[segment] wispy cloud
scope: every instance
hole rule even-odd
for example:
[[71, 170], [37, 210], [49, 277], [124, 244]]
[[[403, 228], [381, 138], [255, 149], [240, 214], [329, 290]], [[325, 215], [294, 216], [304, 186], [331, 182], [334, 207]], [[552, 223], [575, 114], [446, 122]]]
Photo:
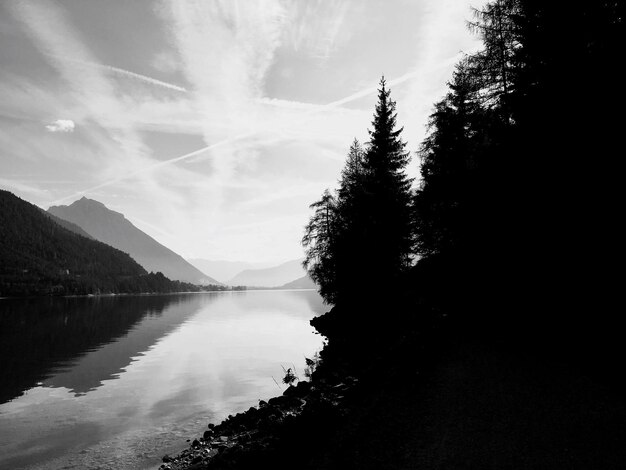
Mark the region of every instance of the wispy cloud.
[[49, 197], [49, 191], [45, 189], [38, 188], [25, 183], [18, 180], [12, 179], [0, 178], [0, 187], [27, 194], [38, 199], [45, 198]]
[[[97, 185], [56, 200], [49, 203], [52, 205], [61, 203], [103, 188], [154, 170], [187, 160], [210, 156], [210, 151], [231, 146], [250, 138], [259, 135], [259, 132], [254, 131], [239, 134], [222, 140], [218, 142], [179, 156], [158, 162], [131, 172], [127, 171], [117, 177]], [[255, 141], [256, 146], [262, 143], [274, 143], [286, 140], [293, 139], [295, 135], [302, 138], [302, 133], [297, 132], [301, 127], [310, 128], [309, 124], [306, 120], [318, 114], [330, 111], [340, 106], [360, 99], [377, 91], [379, 86], [372, 86], [325, 105], [311, 105], [304, 103], [292, 103], [284, 107], [305, 111], [298, 116], [300, 122], [292, 122], [292, 127], [285, 129], [283, 133], [266, 138], [261, 142]], [[388, 81], [388, 85], [398, 85], [416, 77], [416, 72], [412, 72]], [[342, 140], [348, 140], [342, 132], [340, 136]]]
[[326, 59], [330, 57], [351, 4], [349, 0], [312, 0], [305, 2], [292, 1], [288, 3], [288, 14], [289, 24], [285, 31], [288, 41], [295, 51], [301, 51], [309, 54], [318, 59]]
[[[118, 100], [115, 88], [101, 71], [92, 67], [85, 67], [80, 63], [96, 63], [95, 59], [65, 16], [63, 10], [53, 2], [17, 2], [12, 5], [15, 16], [22, 22], [36, 47], [44, 54], [71, 88], [74, 100], [80, 102], [85, 118], [98, 122], [102, 127], [107, 128], [107, 123], [114, 120], [121, 124], [119, 128], [111, 132], [111, 137], [119, 143], [122, 148], [132, 155], [141, 148], [141, 144], [134, 132], [132, 117]], [[67, 56], [75, 58], [71, 63], [59, 58]]]
[[152, 172], [154, 170], [200, 155], [209, 151], [232, 143], [244, 139], [248, 135], [241, 135], [199, 149], [177, 157], [151, 164], [151, 165], [139, 168], [132, 171], [126, 171], [115, 178], [106, 181], [97, 185], [55, 200], [49, 203], [51, 205], [58, 204], [93, 192], [104, 187], [110, 186], [119, 182]]

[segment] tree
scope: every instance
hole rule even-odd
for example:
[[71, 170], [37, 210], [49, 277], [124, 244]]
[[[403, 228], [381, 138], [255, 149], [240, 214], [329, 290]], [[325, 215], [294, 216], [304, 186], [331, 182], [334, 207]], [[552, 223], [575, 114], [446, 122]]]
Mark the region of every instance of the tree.
[[518, 56], [516, 52], [520, 45], [518, 21], [519, 17], [519, 2], [515, 0], [497, 0], [487, 4], [481, 9], [474, 9], [474, 16], [476, 21], [468, 23], [470, 30], [479, 34], [483, 41], [483, 49], [469, 57], [468, 64], [474, 69], [473, 74], [480, 83], [478, 90], [484, 105], [491, 107], [498, 107], [507, 121], [510, 119], [509, 96], [513, 91], [516, 75], [519, 70], [517, 60]]
[[411, 159], [405, 148], [406, 144], [401, 139], [402, 128], [396, 130], [396, 103], [390, 97], [384, 77], [380, 80], [380, 87], [369, 141], [363, 160], [364, 177], [363, 182], [363, 195], [365, 211], [363, 215], [366, 219], [362, 236], [365, 250], [364, 255], [369, 257], [370, 271], [367, 276], [375, 276], [380, 279], [383, 285], [390, 285], [409, 266], [412, 243], [411, 210], [411, 180], [406, 174], [405, 169]]
[[310, 276], [320, 289], [320, 293], [327, 303], [334, 303], [337, 297], [335, 264], [336, 258], [336, 249], [335, 240], [337, 228], [337, 200], [327, 188], [319, 200], [308, 206], [315, 211], [305, 229], [305, 233], [302, 239], [302, 243], [305, 249], [305, 258], [303, 265], [308, 272]]
[[396, 129], [395, 102], [390, 99], [390, 94], [383, 77], [369, 140], [365, 150], [356, 139], [350, 148], [345, 166], [342, 172], [336, 198], [327, 190], [319, 201], [310, 206], [315, 211], [308, 224], [302, 241], [306, 251], [304, 266], [320, 288], [320, 293], [328, 303], [353, 302], [363, 295], [363, 289], [375, 280], [380, 290], [391, 286], [409, 265], [412, 241], [411, 224], [411, 181], [404, 171], [410, 159], [400, 136], [402, 129]]

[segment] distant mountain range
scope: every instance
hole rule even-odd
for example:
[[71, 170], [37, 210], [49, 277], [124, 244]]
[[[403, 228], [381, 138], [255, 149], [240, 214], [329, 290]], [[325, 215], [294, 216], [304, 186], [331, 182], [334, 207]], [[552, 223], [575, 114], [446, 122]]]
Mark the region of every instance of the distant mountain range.
[[307, 274], [305, 276], [285, 284], [279, 287], [281, 289], [317, 289], [317, 287], [313, 280]]
[[193, 259], [187, 259], [187, 261], [201, 271], [206, 273], [210, 273], [214, 278], [221, 282], [226, 283], [236, 275], [241, 272], [248, 269], [262, 269], [271, 267], [271, 265], [259, 263], [254, 263], [238, 261], [211, 260], [195, 258]]
[[171, 281], [161, 274], [150, 274], [126, 253], [91, 238], [76, 226], [61, 222], [38, 207], [27, 202], [7, 191], [0, 190], [0, 296], [17, 296], [51, 294], [80, 294], [150, 292], [171, 292], [185, 290], [192, 290], [194, 286]]
[[222, 284], [192, 265], [177, 254], [137, 228], [120, 213], [110, 210], [102, 203], [84, 197], [68, 206], [53, 206], [48, 209], [49, 213], [61, 219], [76, 225], [93, 238], [127, 253], [148, 271], [161, 272], [168, 278], [196, 284]]
[[229, 280], [228, 284], [233, 286], [242, 285], [253, 287], [273, 287], [282, 286], [295, 280], [298, 280], [307, 274], [302, 265], [302, 259], [285, 262], [277, 266], [263, 269], [247, 269], [239, 273]]

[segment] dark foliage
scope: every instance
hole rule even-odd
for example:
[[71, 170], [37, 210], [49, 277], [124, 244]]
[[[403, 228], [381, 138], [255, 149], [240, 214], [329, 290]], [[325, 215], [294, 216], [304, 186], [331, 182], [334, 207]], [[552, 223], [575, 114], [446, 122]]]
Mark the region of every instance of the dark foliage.
[[516, 0], [496, 0], [477, 12], [471, 27], [483, 37], [484, 49], [460, 62], [446, 98], [436, 105], [431, 121], [431, 131], [422, 148], [422, 182], [415, 198], [418, 255], [433, 259], [451, 275], [442, 285], [456, 300], [456, 309], [467, 324], [512, 344], [561, 357], [598, 371], [615, 367], [622, 348], [616, 332], [621, 317], [608, 305], [617, 300], [617, 287], [611, 267], [619, 250], [617, 222], [619, 208], [617, 151], [621, 147], [620, 130], [624, 118], [614, 112], [624, 106], [624, 87], [618, 83], [617, 58], [624, 40], [624, 2], [594, 2], [568, 9], [557, 3]]

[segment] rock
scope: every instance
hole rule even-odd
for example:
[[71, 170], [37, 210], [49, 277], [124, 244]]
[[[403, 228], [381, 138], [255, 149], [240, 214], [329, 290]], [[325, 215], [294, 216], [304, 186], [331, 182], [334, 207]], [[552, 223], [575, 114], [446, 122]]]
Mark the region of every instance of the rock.
[[165, 454], [162, 458], [162, 462], [167, 463], [172, 461], [173, 459], [167, 454]]
[[284, 396], [293, 396], [301, 398], [307, 396], [311, 389], [311, 383], [307, 381], [302, 381], [298, 382], [297, 386], [289, 386], [283, 393]]
[[213, 430], [215, 426], [215, 424], [211, 423], [209, 423], [208, 426], [209, 429]]
[[197, 448], [200, 447], [200, 442], [196, 439], [194, 439], [194, 440], [191, 445], [192, 445], [193, 448]]
[[214, 433], [210, 430], [208, 430], [203, 433], [203, 439], [205, 440], [209, 440], [213, 434]]
[[260, 400], [259, 402], [259, 406], [262, 407], [268, 406], [266, 405], [269, 404], [265, 401], [264, 400]]
[[307, 381], [300, 381], [297, 386], [298, 396], [301, 397], [309, 393], [311, 389], [311, 382]]
[[268, 404], [272, 406], [280, 406], [283, 400], [284, 399], [288, 397], [280, 396], [278, 397], [274, 397], [270, 399], [269, 398]]
[[270, 405], [282, 408], [290, 408], [299, 407], [303, 403], [301, 399], [295, 396], [290, 396], [292, 395], [287, 396], [283, 395], [284, 396], [275, 397], [269, 400]]

